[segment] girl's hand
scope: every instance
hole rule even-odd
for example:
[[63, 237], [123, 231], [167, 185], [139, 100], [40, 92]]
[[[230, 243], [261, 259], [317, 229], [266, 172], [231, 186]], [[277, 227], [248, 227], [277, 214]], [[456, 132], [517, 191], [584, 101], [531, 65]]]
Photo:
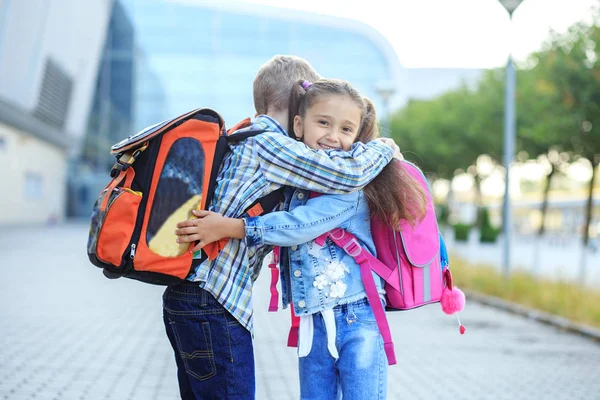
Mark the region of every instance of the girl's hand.
[[206, 245], [228, 237], [241, 239], [245, 237], [245, 228], [243, 220], [225, 217], [217, 213], [203, 210], [195, 210], [191, 212], [198, 218], [184, 221], [177, 224], [178, 229], [174, 232], [178, 236], [177, 243], [185, 243], [198, 242], [195, 247], [191, 250], [192, 253], [200, 250]]
[[404, 158], [401, 153], [399, 147], [392, 138], [376, 138], [378, 139], [375, 139], [380, 141], [387, 146], [391, 148], [394, 152], [394, 157], [400, 160], [403, 160]]

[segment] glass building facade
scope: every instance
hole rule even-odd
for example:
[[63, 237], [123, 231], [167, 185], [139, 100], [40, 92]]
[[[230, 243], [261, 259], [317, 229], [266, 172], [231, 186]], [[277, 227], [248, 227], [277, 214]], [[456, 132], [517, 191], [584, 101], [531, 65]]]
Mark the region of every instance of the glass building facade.
[[88, 127], [82, 149], [82, 157], [93, 162], [97, 167], [101, 168], [111, 144], [123, 137], [129, 135], [132, 128], [134, 105], [134, 91], [135, 77], [134, 73], [135, 45], [134, 27], [120, 2], [115, 2], [112, 11], [97, 77], [95, 90], [88, 122]]
[[307, 59], [321, 75], [348, 80], [364, 95], [372, 99], [380, 111], [382, 105], [376, 90], [378, 83], [398, 81], [399, 62], [385, 40], [374, 30], [358, 22], [260, 6], [239, 8], [240, 4], [224, 2], [210, 6], [206, 2], [188, 3], [160, 0], [116, 0], [107, 36], [106, 49], [99, 74], [97, 91], [90, 117], [89, 135], [110, 138], [113, 142], [146, 126], [199, 107], [210, 107], [221, 113], [229, 126], [253, 114], [252, 82], [260, 66], [275, 54], [293, 54]]

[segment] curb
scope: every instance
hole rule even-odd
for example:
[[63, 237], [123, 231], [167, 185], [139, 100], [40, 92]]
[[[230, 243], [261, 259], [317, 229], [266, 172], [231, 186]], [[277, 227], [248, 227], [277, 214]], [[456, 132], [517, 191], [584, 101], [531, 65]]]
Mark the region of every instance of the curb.
[[469, 300], [473, 300], [479, 303], [510, 312], [514, 314], [520, 315], [532, 320], [556, 327], [562, 330], [577, 334], [600, 343], [600, 330], [585, 325], [577, 324], [565, 318], [561, 317], [517, 304], [492, 296], [486, 295], [481, 293], [464, 290], [466, 296]]

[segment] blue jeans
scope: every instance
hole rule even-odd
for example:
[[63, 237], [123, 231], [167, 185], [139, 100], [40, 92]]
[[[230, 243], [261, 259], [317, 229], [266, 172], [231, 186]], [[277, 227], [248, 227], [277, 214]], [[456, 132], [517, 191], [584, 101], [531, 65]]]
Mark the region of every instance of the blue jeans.
[[332, 357], [327, 347], [327, 340], [325, 327], [322, 315], [318, 313], [313, 315], [314, 333], [312, 348], [308, 356], [299, 358], [300, 389], [302, 400], [314, 400], [318, 399], [329, 400], [343, 398], [343, 400], [368, 400], [385, 399], [387, 392], [387, 360], [383, 346], [383, 340], [376, 323], [375, 317], [367, 300], [363, 299], [353, 303], [334, 307], [336, 330], [336, 347], [340, 358], [336, 360]]
[[163, 318], [167, 334], [175, 353], [181, 398], [185, 400], [192, 399], [217, 399], [246, 400], [255, 398], [255, 367], [251, 334], [218, 303], [211, 294], [199, 287], [198, 283], [187, 282], [177, 285], [169, 286], [163, 296]]

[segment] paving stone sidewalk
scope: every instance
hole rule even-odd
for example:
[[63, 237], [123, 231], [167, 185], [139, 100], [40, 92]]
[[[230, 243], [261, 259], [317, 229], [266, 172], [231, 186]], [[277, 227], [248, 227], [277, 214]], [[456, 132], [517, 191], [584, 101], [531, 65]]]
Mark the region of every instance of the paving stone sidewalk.
[[[125, 400], [144, 399], [169, 400], [178, 398], [174, 359], [162, 325], [161, 296], [163, 288], [126, 280], [109, 281], [88, 262], [85, 252], [87, 226], [79, 222], [55, 226], [14, 229], [0, 228], [0, 399], [88, 400], [103, 399]], [[600, 346], [593, 341], [507, 313], [471, 302], [460, 317], [468, 332], [461, 337], [454, 318], [443, 314], [436, 305], [409, 312], [388, 314], [400, 363], [389, 370], [388, 399], [600, 399]], [[299, 398], [295, 351], [285, 346], [289, 321], [289, 312], [267, 313], [269, 274], [263, 274], [255, 288], [256, 331], [255, 350], [257, 369], [257, 400], [284, 400]]]

